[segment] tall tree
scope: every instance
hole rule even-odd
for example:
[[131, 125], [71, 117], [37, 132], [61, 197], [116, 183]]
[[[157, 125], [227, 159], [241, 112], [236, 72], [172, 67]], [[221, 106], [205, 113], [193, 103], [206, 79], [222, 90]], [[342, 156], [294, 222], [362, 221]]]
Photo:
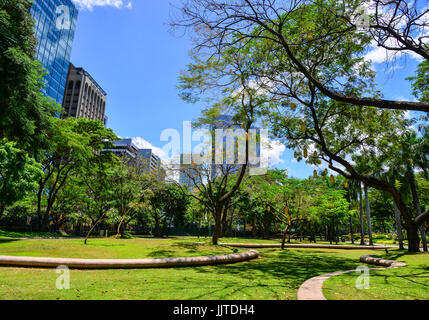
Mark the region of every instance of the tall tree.
[[[413, 52], [429, 62], [429, 51], [426, 45], [426, 30], [429, 24], [426, 18], [429, 10], [421, 0], [412, 5], [406, 0], [391, 1], [377, 0], [347, 0], [343, 1], [327, 0], [289, 1], [284, 0], [262, 1], [238, 0], [240, 1], [192, 0], [185, 3], [181, 9], [181, 17], [171, 23], [173, 27], [191, 27], [195, 30], [207, 30], [200, 33], [197, 38], [197, 50], [210, 51], [209, 57], [239, 43], [241, 49], [248, 49], [249, 44], [253, 41], [274, 45], [276, 49], [268, 58], [275, 57], [276, 53], [286, 56], [291, 63], [291, 69], [324, 95], [337, 102], [357, 106], [372, 106], [383, 108], [404, 110], [429, 111], [429, 104], [425, 102], [415, 102], [385, 99], [381, 97], [365, 96], [363, 92], [350, 91], [347, 81], [339, 81], [339, 74], [348, 70], [337, 67], [337, 77], [326, 78], [323, 74], [324, 65], [335, 56], [341, 59], [352, 59], [357, 55], [350, 51], [339, 51], [345, 41], [361, 45], [368, 49], [373, 41], [394, 54], [400, 52]], [[369, 32], [357, 34], [357, 18], [367, 18]], [[364, 17], [360, 16], [360, 9], [363, 5], [371, 7], [375, 13]], [[308, 65], [307, 57], [308, 53], [320, 62], [316, 65]], [[267, 64], [273, 66], [273, 60], [267, 59]], [[308, 51], [307, 55], [302, 53]]]
[[394, 203], [395, 221], [396, 230], [398, 239], [399, 247], [400, 250], [403, 250], [404, 248], [403, 240], [402, 229], [401, 217], [399, 209], [397, 207], [396, 203]]
[[[241, 132], [246, 137], [241, 137], [236, 143], [234, 151], [234, 163], [228, 163], [226, 152], [220, 150], [223, 161], [219, 164], [212, 158], [203, 160], [202, 163], [194, 163], [190, 170], [185, 167], [178, 170], [189, 178], [197, 191], [196, 193], [182, 188], [189, 196], [193, 197], [202, 203], [212, 215], [215, 222], [215, 226], [212, 239], [213, 244], [218, 245], [218, 240], [222, 235], [222, 221], [224, 221], [233, 196], [238, 190], [249, 167], [250, 151], [249, 140], [251, 140], [250, 130], [256, 119], [255, 111], [262, 101], [257, 92], [246, 80], [246, 75], [249, 67], [239, 59], [236, 59], [226, 52], [219, 61], [212, 61], [207, 65], [190, 65], [188, 71], [181, 74], [181, 86], [183, 98], [188, 101], [195, 102], [209, 94], [218, 94], [215, 101], [211, 100], [211, 105], [203, 111], [199, 122], [200, 126], [209, 125], [214, 137], [214, 127], [221, 122], [222, 128], [228, 130], [241, 126]], [[223, 89], [219, 81], [224, 77], [226, 72], [236, 78], [235, 87]], [[231, 123], [218, 120], [221, 114], [227, 114], [231, 116]], [[239, 159], [239, 153], [244, 152], [243, 162], [239, 163], [235, 158], [236, 150]], [[238, 150], [240, 142], [244, 144], [244, 151]], [[197, 95], [190, 94], [189, 91], [198, 91]], [[257, 133], [255, 137], [256, 141], [261, 138]], [[211, 149], [212, 145], [207, 147]]]
[[46, 130], [50, 125], [50, 117], [59, 110], [59, 106], [43, 95], [42, 91], [44, 84], [43, 80], [44, 72], [41, 65], [35, 57], [36, 40], [34, 36], [34, 22], [29, 10], [33, 0], [1, 0], [0, 5], [0, 122], [0, 139], [6, 138], [18, 143], [17, 147], [30, 152], [32, 156], [38, 154], [46, 148]]
[[13, 204], [17, 201], [22, 199], [29, 193], [37, 189], [37, 182], [42, 175], [41, 165], [31, 158], [23, 151], [17, 148], [15, 143], [4, 140], [0, 140], [0, 219], [2, 216], [6, 207]]
[[369, 243], [369, 245], [373, 246], [372, 229], [371, 217], [370, 204], [368, 194], [368, 189], [366, 185], [364, 185], [364, 189], [366, 205], [367, 223], [368, 227]]
[[71, 175], [78, 174], [79, 168], [93, 161], [103, 149], [107, 148], [116, 137], [110, 129], [106, 129], [101, 122], [83, 119], [82, 118], [77, 120], [73, 118], [63, 119], [51, 118], [52, 125], [48, 132], [48, 138], [50, 141], [50, 147], [41, 162], [43, 166], [44, 175], [39, 181], [39, 186], [37, 194], [37, 213], [39, 220], [39, 228], [41, 229], [46, 226], [47, 220], [50, 216], [51, 210], [55, 203], [58, 195], [61, 190], [66, 184]]
[[120, 163], [112, 169], [111, 181], [113, 188], [113, 198], [114, 204], [119, 216], [119, 221], [117, 228], [116, 237], [123, 236], [126, 226], [135, 218], [137, 214], [145, 209], [148, 205], [149, 193], [147, 191], [150, 185], [150, 179], [148, 176], [148, 167], [147, 160], [139, 156], [129, 160], [122, 158]]
[[[197, 28], [197, 53], [207, 49], [210, 53], [204, 61], [198, 60], [187, 70], [191, 75], [185, 79], [199, 89], [203, 85], [219, 86], [222, 81], [224, 91], [232, 92], [242, 82], [250, 84], [260, 98], [256, 111], [263, 110], [274, 135], [281, 138], [302, 157], [311, 148], [316, 149], [306, 160], [312, 164], [328, 163], [330, 169], [351, 180], [361, 181], [369, 187], [388, 192], [392, 195], [403, 217], [408, 235], [410, 251], [418, 251], [419, 238], [417, 231], [427, 213], [416, 220], [408, 211], [400, 191], [382, 175], [384, 162], [377, 155], [392, 155], [398, 147], [397, 135], [403, 133], [409, 125], [402, 112], [386, 109], [400, 109], [427, 110], [428, 104], [384, 100], [375, 89], [374, 78], [375, 74], [363, 57], [371, 42], [371, 36], [357, 32], [355, 28], [344, 24], [341, 16], [331, 14], [338, 1], [323, 1], [297, 2], [283, 8], [273, 3], [242, 1], [218, 4], [208, 0], [195, 0], [183, 10], [185, 17], [181, 24], [192, 23], [202, 28]], [[246, 65], [245, 79], [239, 82], [235, 74], [236, 60], [241, 66]], [[225, 62], [224, 55], [230, 55], [228, 66], [215, 64], [218, 58]], [[352, 5], [357, 5], [356, 1], [347, 1]], [[363, 96], [371, 96], [371, 98], [359, 98]]]

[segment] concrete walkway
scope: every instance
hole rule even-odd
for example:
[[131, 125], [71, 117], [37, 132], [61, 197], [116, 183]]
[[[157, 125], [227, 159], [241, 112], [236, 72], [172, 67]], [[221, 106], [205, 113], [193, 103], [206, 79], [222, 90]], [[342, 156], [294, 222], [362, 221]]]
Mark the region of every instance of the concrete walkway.
[[[327, 300], [323, 294], [323, 285], [325, 281], [331, 277], [343, 274], [348, 273], [356, 272], [356, 270], [348, 270], [344, 271], [338, 271], [311, 278], [304, 282], [298, 290], [297, 296], [297, 300]], [[369, 270], [384, 270], [392, 268], [404, 267], [407, 264], [400, 262], [376, 258], [367, 255], [360, 257], [360, 261], [366, 263], [380, 266], [384, 266], [386, 268], [373, 268]]]
[[110, 269], [133, 268], [149, 268], [172, 267], [176, 267], [197, 266], [223, 264], [245, 261], [257, 258], [259, 253], [255, 249], [250, 251], [241, 253], [224, 255], [195, 257], [152, 259], [77, 259], [55, 258], [31, 257], [9, 256], [0, 256], [0, 266], [42, 267], [55, 268], [59, 266], [66, 266], [70, 268], [87, 269]]

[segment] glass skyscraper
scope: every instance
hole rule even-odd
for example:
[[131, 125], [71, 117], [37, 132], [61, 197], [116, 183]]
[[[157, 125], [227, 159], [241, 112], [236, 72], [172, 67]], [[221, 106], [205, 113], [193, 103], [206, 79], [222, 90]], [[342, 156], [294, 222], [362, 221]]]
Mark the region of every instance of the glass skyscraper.
[[49, 74], [45, 78], [46, 85], [44, 94], [55, 100], [58, 104], [62, 104], [67, 76], [76, 25], [78, 13], [78, 10], [71, 0], [34, 0], [34, 4], [31, 8], [30, 11], [35, 21], [35, 35], [38, 41], [37, 52], [37, 58], [43, 65]]

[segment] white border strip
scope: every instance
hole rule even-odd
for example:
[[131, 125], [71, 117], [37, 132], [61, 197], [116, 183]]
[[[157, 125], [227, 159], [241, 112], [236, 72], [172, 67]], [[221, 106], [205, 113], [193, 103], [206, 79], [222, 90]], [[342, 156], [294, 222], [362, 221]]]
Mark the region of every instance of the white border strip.
[[128, 268], [151, 268], [170, 267], [210, 265], [232, 263], [254, 259], [258, 257], [259, 252], [255, 250], [241, 253], [215, 256], [189, 257], [173, 258], [151, 259], [75, 259], [55, 258], [33, 257], [7, 256], [0, 256], [0, 266], [12, 266], [35, 267], [44, 267], [55, 268], [61, 265], [64, 265], [70, 268], [87, 269], [105, 269]]

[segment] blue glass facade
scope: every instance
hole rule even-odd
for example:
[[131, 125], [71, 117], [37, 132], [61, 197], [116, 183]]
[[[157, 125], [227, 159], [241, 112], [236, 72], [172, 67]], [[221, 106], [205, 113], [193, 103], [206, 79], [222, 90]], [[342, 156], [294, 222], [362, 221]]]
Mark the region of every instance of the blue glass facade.
[[58, 104], [62, 104], [73, 42], [77, 19], [78, 11], [76, 7], [71, 0], [34, 0], [34, 5], [29, 9], [35, 20], [35, 35], [38, 41], [37, 52], [37, 58], [43, 65], [49, 74], [45, 78], [46, 85], [44, 94], [55, 100]]

